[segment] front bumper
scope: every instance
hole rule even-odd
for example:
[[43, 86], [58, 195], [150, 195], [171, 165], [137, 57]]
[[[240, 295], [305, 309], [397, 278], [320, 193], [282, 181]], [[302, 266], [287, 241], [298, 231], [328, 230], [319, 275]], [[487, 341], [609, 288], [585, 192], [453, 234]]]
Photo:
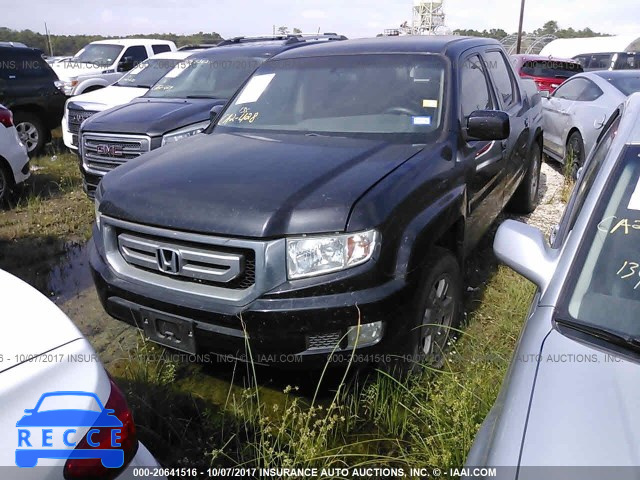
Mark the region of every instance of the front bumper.
[[[358, 363], [379, 363], [388, 361], [387, 357], [397, 351], [398, 342], [406, 334], [411, 316], [409, 312], [414, 290], [402, 279], [392, 279], [375, 287], [333, 294], [306, 294], [302, 297], [299, 292], [264, 294], [245, 305], [232, 309], [217, 308], [202, 298], [185, 295], [179, 297], [157, 285], [134, 282], [121, 276], [110, 267], [92, 239], [90, 245], [90, 264], [100, 301], [111, 316], [142, 329], [144, 315], [152, 312], [179, 317], [193, 322], [193, 330], [198, 355], [219, 354], [221, 358], [248, 359], [247, 343], [250, 347], [252, 362], [259, 364], [277, 364], [285, 368], [311, 364], [324, 365], [330, 355], [332, 362], [340, 363], [352, 359]], [[382, 337], [374, 343], [357, 348], [357, 353], [351, 357], [352, 349], [348, 346], [347, 335], [349, 327], [382, 322]]]

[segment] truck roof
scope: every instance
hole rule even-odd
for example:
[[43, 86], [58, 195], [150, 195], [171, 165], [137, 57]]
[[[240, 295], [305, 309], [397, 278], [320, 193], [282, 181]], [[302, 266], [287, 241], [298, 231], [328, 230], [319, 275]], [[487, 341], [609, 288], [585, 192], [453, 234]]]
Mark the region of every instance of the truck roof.
[[326, 42], [316, 45], [311, 45], [303, 49], [294, 49], [278, 55], [278, 58], [299, 58], [315, 56], [387, 53], [439, 53], [453, 56], [469, 48], [482, 45], [492, 45], [501, 46], [497, 40], [480, 37], [450, 36], [440, 35], [428, 36], [415, 35], [411, 36], [383, 37], [364, 39], [358, 39], [335, 42]]
[[174, 45], [174, 42], [165, 40], [156, 39], [138, 38], [132, 39], [108, 39], [91, 42], [93, 44], [113, 44], [125, 46], [140, 45], [165, 44]]

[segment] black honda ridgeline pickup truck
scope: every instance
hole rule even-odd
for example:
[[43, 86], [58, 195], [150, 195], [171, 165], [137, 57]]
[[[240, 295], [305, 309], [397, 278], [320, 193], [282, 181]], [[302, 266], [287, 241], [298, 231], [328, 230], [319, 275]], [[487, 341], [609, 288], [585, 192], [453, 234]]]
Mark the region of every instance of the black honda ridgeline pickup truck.
[[141, 328], [155, 342], [189, 353], [223, 353], [249, 360], [245, 340], [250, 345], [252, 362], [282, 365], [322, 365], [328, 360], [370, 362], [404, 371], [421, 360], [439, 365], [450, 329], [458, 324], [462, 311], [462, 262], [506, 204], [520, 212], [531, 212], [536, 206], [542, 147], [541, 106], [535, 87], [518, 78], [499, 43], [488, 39], [438, 36], [352, 40], [305, 47], [281, 53], [259, 67], [203, 134], [146, 154], [105, 175], [96, 193], [96, 220], [89, 258], [101, 301], [110, 315]]

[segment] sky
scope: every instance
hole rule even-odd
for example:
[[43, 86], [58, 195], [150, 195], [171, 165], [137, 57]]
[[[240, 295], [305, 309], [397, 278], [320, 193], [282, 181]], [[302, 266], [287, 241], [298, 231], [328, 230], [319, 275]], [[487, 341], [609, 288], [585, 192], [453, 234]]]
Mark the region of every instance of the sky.
[[[321, 31], [338, 32], [352, 38], [374, 36], [387, 28], [395, 28], [406, 20], [411, 21], [413, 0], [138, 0], [30, 0], [26, 2], [11, 0], [0, 0], [0, 25], [18, 30], [27, 29], [43, 32], [45, 20], [52, 34], [80, 34], [123, 35], [137, 33], [174, 33], [183, 34], [216, 31], [225, 38], [242, 35], [255, 35], [271, 33], [274, 25], [300, 28], [305, 33]], [[598, 0], [526, 0], [524, 29], [530, 32], [548, 20], [557, 20], [561, 27], [579, 29], [589, 27], [596, 31], [614, 34], [640, 34], [640, 0], [615, 0], [609, 3]], [[517, 31], [520, 0], [444, 0], [446, 23], [451, 29], [462, 28], [484, 29], [501, 28], [510, 33]]]

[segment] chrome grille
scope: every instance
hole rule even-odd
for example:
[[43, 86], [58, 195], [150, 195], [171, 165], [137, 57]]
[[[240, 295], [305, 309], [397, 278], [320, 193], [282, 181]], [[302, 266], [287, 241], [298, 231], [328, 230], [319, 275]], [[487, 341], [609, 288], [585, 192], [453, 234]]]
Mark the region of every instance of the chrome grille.
[[92, 133], [88, 133], [83, 133], [81, 137], [81, 152], [83, 163], [86, 169], [97, 174], [104, 174], [132, 159], [136, 158], [142, 154], [150, 150], [150, 137], [134, 135], [117, 135]]
[[232, 250], [210, 245], [181, 242], [175, 242], [131, 232], [124, 231], [117, 233], [118, 249], [124, 260], [130, 265], [161, 275], [171, 276], [186, 281], [219, 286], [232, 289], [242, 289], [251, 287], [255, 281], [255, 256], [253, 251], [247, 250]]
[[79, 130], [82, 122], [98, 112], [91, 110], [85, 110], [74, 108], [67, 108], [67, 114], [68, 128], [70, 133], [78, 135]]
[[339, 349], [340, 347], [339, 343], [341, 342], [342, 337], [341, 332], [332, 332], [321, 334], [311, 335], [307, 336], [307, 350], [322, 349], [331, 349], [335, 348]]

